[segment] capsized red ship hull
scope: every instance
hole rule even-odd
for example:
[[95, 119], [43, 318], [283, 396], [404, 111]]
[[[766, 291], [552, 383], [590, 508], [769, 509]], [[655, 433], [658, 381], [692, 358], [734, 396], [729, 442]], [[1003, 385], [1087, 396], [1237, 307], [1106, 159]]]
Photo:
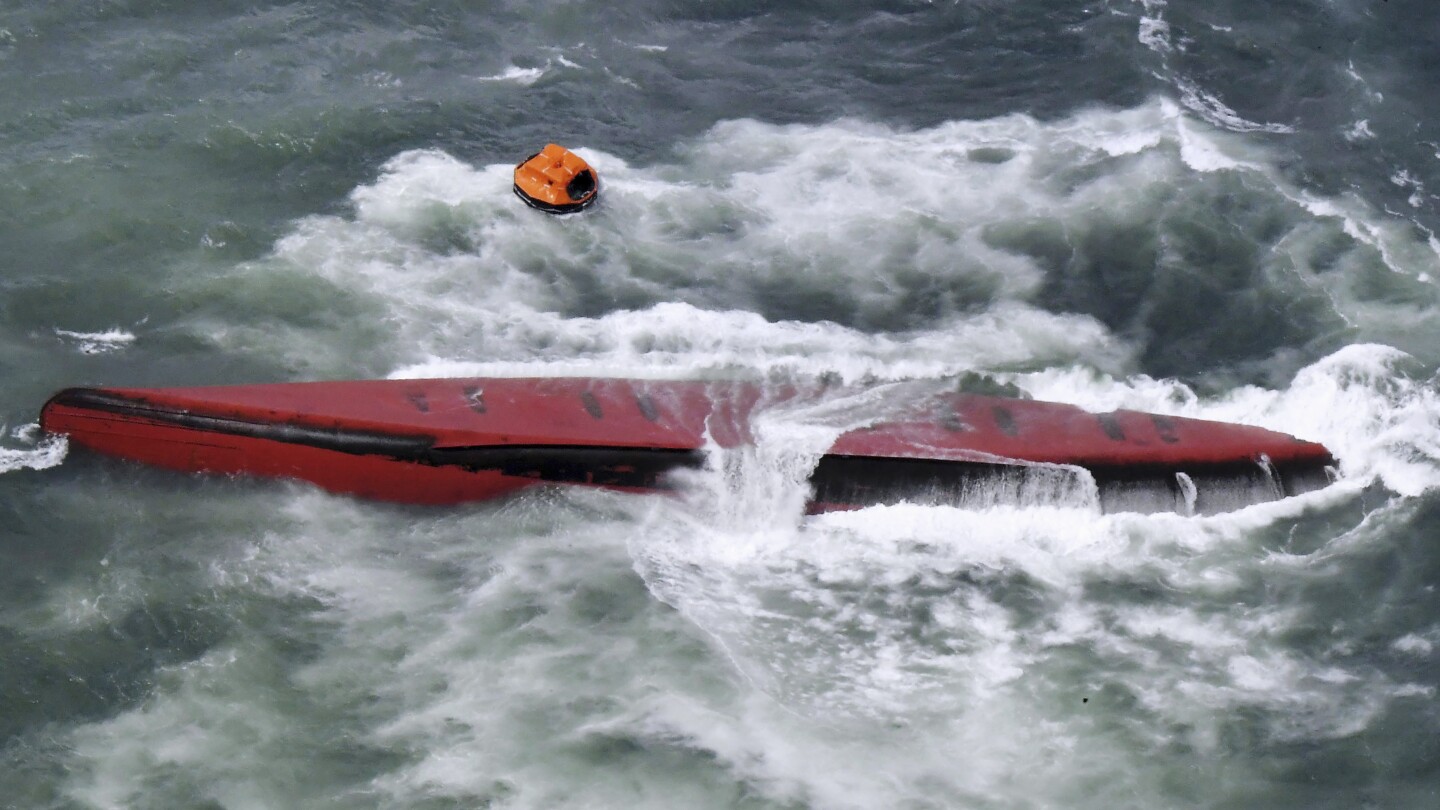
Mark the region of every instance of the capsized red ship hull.
[[[565, 378], [473, 378], [294, 383], [164, 389], [74, 388], [57, 393], [42, 410], [41, 425], [47, 432], [67, 434], [72, 446], [181, 471], [292, 478], [355, 496], [418, 504], [450, 504], [497, 497], [540, 484], [577, 484], [639, 491], [665, 489], [672, 469], [703, 466], [706, 448], [749, 445], [752, 419], [768, 408], [823, 400], [831, 389], [724, 382]], [[1066, 483], [1092, 488], [1104, 510], [1215, 512], [1319, 488], [1329, 482], [1335, 461], [1324, 446], [1261, 428], [1128, 411], [1094, 414], [1069, 405], [964, 393], [927, 393], [912, 400], [897, 386], [889, 415], [840, 434], [818, 462], [810, 478], [815, 510], [904, 501], [963, 502], [982, 492], [1020, 493]]]

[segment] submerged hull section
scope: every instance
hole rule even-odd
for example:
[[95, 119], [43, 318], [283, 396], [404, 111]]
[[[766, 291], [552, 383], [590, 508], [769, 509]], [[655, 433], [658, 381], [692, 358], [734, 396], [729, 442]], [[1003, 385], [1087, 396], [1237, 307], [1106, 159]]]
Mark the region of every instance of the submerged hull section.
[[[362, 497], [421, 504], [449, 504], [502, 496], [538, 484], [577, 484], [637, 491], [664, 489], [671, 470], [704, 465], [706, 447], [737, 447], [751, 443], [751, 418], [771, 407], [825, 398], [825, 389], [766, 388], [745, 383], [564, 378], [357, 381], [159, 389], [67, 389], [46, 403], [40, 422], [48, 432], [68, 434], [73, 445], [174, 470], [291, 478]], [[892, 416], [840, 434], [811, 475], [814, 509], [846, 508], [904, 500], [971, 503], [1044, 501], [1089, 492], [1106, 511], [1216, 512], [1319, 488], [1327, 483], [1334, 460], [1324, 446], [1260, 428], [1125, 411], [1096, 415], [1069, 405], [946, 392], [895, 405]]]

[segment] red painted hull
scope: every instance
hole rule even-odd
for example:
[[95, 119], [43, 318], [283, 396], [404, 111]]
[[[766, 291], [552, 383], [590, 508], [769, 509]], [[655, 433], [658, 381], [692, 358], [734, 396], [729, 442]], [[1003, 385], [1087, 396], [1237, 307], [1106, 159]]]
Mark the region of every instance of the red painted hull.
[[[42, 410], [41, 425], [48, 432], [68, 434], [72, 444], [110, 455], [183, 471], [302, 479], [336, 492], [406, 503], [448, 504], [502, 496], [536, 484], [565, 483], [638, 490], [664, 488], [668, 470], [700, 464], [705, 447], [748, 444], [751, 415], [778, 402], [823, 398], [825, 389], [763, 388], [746, 383], [569, 378], [393, 380], [156, 389], [69, 389], [54, 396]], [[1062, 404], [952, 393], [895, 405], [897, 416], [839, 436], [811, 476], [819, 509], [921, 497], [940, 500], [994, 478], [1045, 470], [1083, 468], [1093, 477], [1107, 509], [1130, 508], [1139, 503], [1126, 494], [1141, 486], [1170, 491], [1151, 507], [1214, 512], [1237, 504], [1186, 484], [1202, 480], [1231, 481], [1267, 499], [1323, 486], [1334, 460], [1324, 446], [1260, 428], [1125, 411], [1097, 415]]]

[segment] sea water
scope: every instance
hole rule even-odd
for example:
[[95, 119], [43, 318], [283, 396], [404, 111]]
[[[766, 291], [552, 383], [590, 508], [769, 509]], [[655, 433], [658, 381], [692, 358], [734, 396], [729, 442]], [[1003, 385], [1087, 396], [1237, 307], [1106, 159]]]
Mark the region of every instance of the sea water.
[[[0, 12], [0, 409], [0, 805], [28, 808], [1434, 808], [1440, 791], [1440, 394], [1440, 120], [1433, 108], [1440, 11], [1419, 0], [1252, 3], [1167, 0], [891, 2], [292, 2], [16, 1]], [[447, 510], [364, 503], [296, 484], [182, 476], [73, 452], [34, 424], [46, 396], [67, 385], [170, 385], [380, 377], [560, 375], [841, 381], [870, 392], [951, 385], [967, 373], [984, 373], [1040, 399], [1255, 424], [1327, 444], [1339, 459], [1336, 484], [1307, 495], [1211, 516], [1103, 514], [1084, 492], [947, 507], [906, 503], [807, 517], [805, 478], [829, 442], [876, 404], [860, 398], [765, 411], [752, 447], [713, 452], [671, 498], [556, 489]], [[574, 148], [600, 172], [603, 200], [579, 216], [543, 217], [510, 194], [512, 165], [549, 140]]]

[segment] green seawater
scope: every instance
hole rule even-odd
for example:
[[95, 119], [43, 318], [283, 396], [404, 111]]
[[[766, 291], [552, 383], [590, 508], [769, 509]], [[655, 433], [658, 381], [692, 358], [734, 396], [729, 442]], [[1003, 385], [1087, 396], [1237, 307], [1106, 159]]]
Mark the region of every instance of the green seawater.
[[[22, 808], [1430, 808], [1438, 801], [1440, 414], [1436, 390], [1440, 124], [1429, 108], [1437, 14], [1427, 3], [957, 2], [388, 3], [15, 0], [0, 15], [0, 797]], [[436, 510], [355, 501], [292, 483], [184, 476], [99, 458], [40, 436], [34, 421], [48, 395], [71, 385], [158, 386], [380, 377], [520, 374], [807, 379], [998, 388], [1104, 411], [1120, 407], [1260, 425], [1327, 443], [1341, 462], [1332, 488], [1215, 517], [1102, 515], [1083, 502], [962, 508], [905, 504], [805, 517], [807, 471], [850, 412], [820, 408], [767, 415], [757, 448], [716, 453], [669, 498], [548, 489], [495, 503]], [[541, 217], [510, 194], [510, 168], [549, 140], [580, 150], [601, 173], [602, 203], [577, 217]]]

